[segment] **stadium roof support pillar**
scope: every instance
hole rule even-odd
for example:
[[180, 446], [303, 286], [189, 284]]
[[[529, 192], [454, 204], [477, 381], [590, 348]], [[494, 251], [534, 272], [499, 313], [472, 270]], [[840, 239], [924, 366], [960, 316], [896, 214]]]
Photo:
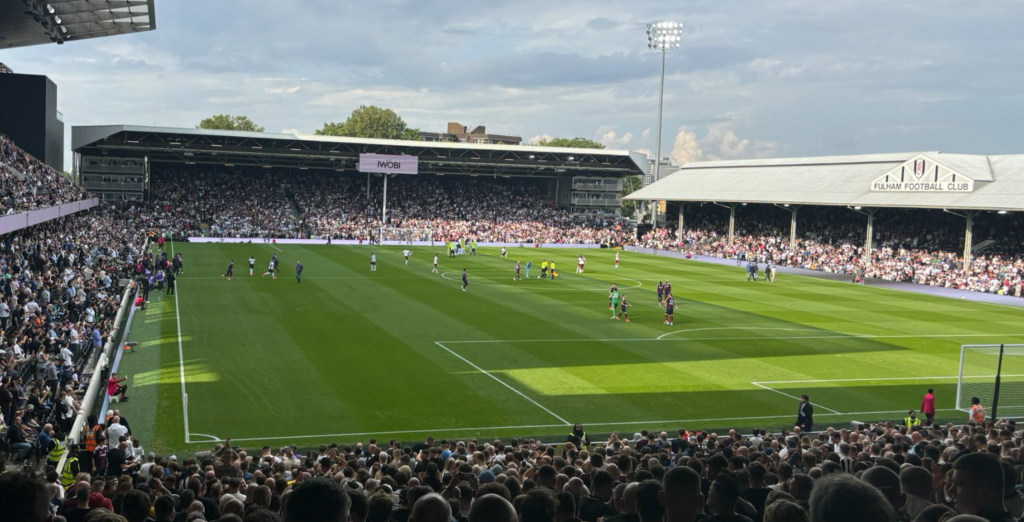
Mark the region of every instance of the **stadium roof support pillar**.
[[788, 211], [791, 213], [791, 220], [789, 244], [790, 250], [795, 249], [798, 211], [802, 207], [799, 205], [794, 205], [784, 204], [782, 205], [776, 204], [774, 205]]
[[679, 241], [682, 241], [684, 233], [685, 228], [684, 223], [684, 210], [685, 202], [680, 201], [678, 204], [678, 225], [677, 236]]
[[871, 254], [873, 247], [873, 226], [874, 216], [878, 209], [873, 207], [864, 208], [857, 206], [859, 207], [847, 207], [856, 212], [863, 214], [867, 216], [866, 234], [865, 241], [864, 253], [862, 258], [865, 264], [869, 264], [871, 261]]
[[951, 211], [944, 208], [944, 211], [961, 217], [965, 219], [965, 236], [963, 256], [963, 267], [968, 267], [972, 261], [973, 233], [973, 218], [981, 212], [977, 210], [966, 210], [962, 212]]
[[729, 208], [730, 210], [728, 233], [728, 242], [731, 246], [734, 242], [735, 220], [735, 214], [736, 208], [739, 204], [736, 203], [722, 204], [714, 202], [714, 204], [725, 208]]

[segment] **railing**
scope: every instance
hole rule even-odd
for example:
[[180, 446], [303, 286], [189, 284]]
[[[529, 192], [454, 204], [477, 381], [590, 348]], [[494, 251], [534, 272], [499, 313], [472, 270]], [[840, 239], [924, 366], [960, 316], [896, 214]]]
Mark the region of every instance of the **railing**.
[[622, 202], [621, 197], [607, 198], [598, 198], [572, 197], [572, 205], [577, 206], [621, 206]]
[[592, 181], [573, 181], [572, 186], [573, 190], [586, 190], [609, 191], [622, 191], [622, 183], [618, 180], [613, 180], [612, 182]]
[[133, 190], [141, 191], [145, 189], [145, 184], [142, 182], [115, 182], [95, 181], [83, 179], [82, 183], [82, 187], [90, 190], [97, 189]]
[[84, 164], [80, 166], [83, 173], [104, 173], [127, 174], [144, 174], [144, 165], [115, 165], [93, 164]]

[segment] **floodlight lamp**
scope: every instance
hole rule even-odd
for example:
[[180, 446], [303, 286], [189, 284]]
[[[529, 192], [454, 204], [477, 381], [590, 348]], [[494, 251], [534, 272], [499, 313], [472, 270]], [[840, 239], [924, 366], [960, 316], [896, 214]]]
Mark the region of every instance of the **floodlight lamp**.
[[860, 210], [863, 208], [860, 206], [856, 206], [855, 205], [854, 210]]
[[53, 14], [55, 13], [55, 9], [54, 8], [51, 4], [47, 4], [46, 7], [48, 13]]
[[58, 16], [54, 16], [54, 20], [58, 25], [63, 23], [60, 17]]
[[574, 160], [574, 156], [569, 156], [568, 159], [568, 161], [572, 161]]
[[67, 34], [68, 31], [66, 27], [65, 26], [61, 26], [60, 29], [63, 34]]
[[1001, 210], [997, 212], [998, 214], [1003, 215], [1007, 214], [1007, 211], [1005, 210]]

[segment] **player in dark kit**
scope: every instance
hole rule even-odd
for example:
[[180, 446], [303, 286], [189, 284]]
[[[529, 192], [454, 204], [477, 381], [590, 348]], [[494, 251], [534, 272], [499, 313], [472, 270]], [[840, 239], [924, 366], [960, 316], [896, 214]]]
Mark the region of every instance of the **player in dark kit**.
[[301, 283], [301, 276], [303, 268], [303, 266], [300, 261], [297, 260], [295, 266], [296, 278], [298, 283]]
[[674, 324], [674, 310], [675, 302], [674, 298], [671, 294], [667, 292], [665, 302], [665, 321], [663, 324], [671, 326]]
[[234, 262], [232, 259], [224, 275], [223, 273], [221, 277], [225, 277], [230, 281], [233, 275]]
[[462, 286], [462, 290], [466, 292], [466, 287], [468, 286], [467, 273], [465, 267], [462, 271], [462, 282], [463, 282]]
[[657, 287], [657, 295], [659, 304], [663, 304], [664, 290], [664, 284], [660, 281], [659, 280]]
[[521, 280], [520, 274], [521, 268], [520, 262], [516, 260], [515, 269], [515, 275], [514, 280]]
[[617, 321], [621, 316], [626, 322], [630, 322], [628, 317], [627, 308], [631, 306], [626, 299], [626, 297], [623, 293], [621, 296], [620, 313], [616, 317]]
[[671, 284], [667, 279], [664, 283], [664, 287], [663, 291], [666, 299], [670, 293], [671, 295], [672, 289]]

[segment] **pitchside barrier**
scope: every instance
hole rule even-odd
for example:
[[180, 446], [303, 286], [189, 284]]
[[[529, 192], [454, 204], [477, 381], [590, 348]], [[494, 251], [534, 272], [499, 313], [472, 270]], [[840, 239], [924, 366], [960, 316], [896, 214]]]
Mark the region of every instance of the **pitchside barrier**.
[[956, 406], [961, 411], [970, 411], [974, 398], [980, 399], [980, 403], [990, 415], [994, 422], [1000, 414], [1003, 418], [1024, 416], [1024, 344], [976, 344], [961, 346]]
[[[187, 237], [189, 243], [246, 243], [272, 245], [328, 245], [328, 239], [281, 239], [247, 238], [192, 237]], [[590, 249], [603, 248], [598, 244], [529, 243], [507, 242], [478, 242], [478, 247], [518, 247], [531, 248], [535, 247], [542, 248], [585, 248]], [[404, 245], [419, 246], [443, 246], [443, 241], [415, 241], [411, 242], [405, 241], [384, 241], [380, 244], [387, 246], [400, 246]], [[369, 241], [349, 240], [330, 240], [330, 245], [371, 245]]]
[[[115, 350], [120, 346], [127, 333], [125, 325], [130, 325], [129, 321], [134, 312], [134, 299], [138, 289], [133, 284], [128, 284], [125, 289], [114, 324], [114, 328], [110, 333], [107, 341], [94, 363], [91, 377], [78, 414], [75, 419], [72, 429], [68, 435], [67, 440], [81, 443], [84, 439], [83, 435], [85, 430], [89, 428], [86, 424], [88, 417], [97, 407], [97, 403], [106, 404], [106, 385], [109, 374], [105, 371], [110, 365], [115, 354]], [[62, 455], [56, 468], [59, 474], [64, 467], [68, 454], [66, 450]], [[142, 252], [148, 251], [149, 246], [149, 238], [144, 241]]]

